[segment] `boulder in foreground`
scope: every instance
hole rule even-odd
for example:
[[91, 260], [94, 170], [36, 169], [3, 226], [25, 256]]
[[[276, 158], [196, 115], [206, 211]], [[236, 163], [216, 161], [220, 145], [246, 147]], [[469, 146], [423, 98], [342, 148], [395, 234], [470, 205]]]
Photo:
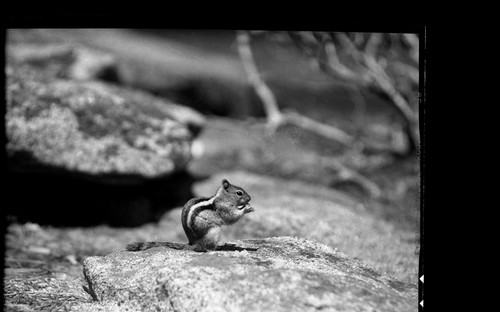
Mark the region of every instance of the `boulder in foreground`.
[[240, 241], [238, 245], [258, 248], [258, 251], [219, 251], [204, 253], [163, 248], [154, 248], [141, 252], [120, 251], [103, 257], [89, 257], [84, 262], [84, 274], [88, 284], [85, 286], [96, 302], [91, 304], [84, 304], [80, 307], [85, 310], [118, 309], [152, 311], [314, 311], [319, 309], [326, 311], [415, 311], [417, 307], [417, 292], [415, 287], [383, 274], [376, 270], [324, 245], [298, 238], [277, 237], [265, 239]]

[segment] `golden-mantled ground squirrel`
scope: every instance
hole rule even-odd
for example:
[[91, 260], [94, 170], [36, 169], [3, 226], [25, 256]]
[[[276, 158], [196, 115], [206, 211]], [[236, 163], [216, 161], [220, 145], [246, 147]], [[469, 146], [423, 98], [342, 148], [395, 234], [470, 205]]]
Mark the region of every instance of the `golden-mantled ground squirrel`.
[[126, 245], [126, 250], [131, 251], [136, 251], [163, 246], [178, 249], [187, 249], [197, 251], [217, 250], [222, 225], [230, 225], [236, 222], [245, 214], [255, 210], [249, 203], [251, 199], [250, 195], [242, 188], [232, 184], [228, 180], [223, 179], [222, 184], [217, 191], [216, 194], [209, 198], [194, 198], [188, 201], [184, 206], [181, 217], [182, 225], [189, 241], [187, 245], [186, 244], [167, 242], [138, 242]]

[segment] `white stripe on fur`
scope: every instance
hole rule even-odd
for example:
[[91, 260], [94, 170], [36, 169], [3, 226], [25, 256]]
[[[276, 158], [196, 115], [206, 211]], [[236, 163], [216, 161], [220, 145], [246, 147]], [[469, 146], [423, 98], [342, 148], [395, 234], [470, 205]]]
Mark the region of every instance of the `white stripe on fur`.
[[191, 224], [190, 219], [191, 221], [191, 217], [195, 210], [196, 210], [199, 208], [207, 206], [212, 205], [214, 201], [218, 194], [217, 192], [217, 194], [208, 200], [202, 201], [192, 206], [189, 210], [187, 217], [187, 226], [192, 230]]

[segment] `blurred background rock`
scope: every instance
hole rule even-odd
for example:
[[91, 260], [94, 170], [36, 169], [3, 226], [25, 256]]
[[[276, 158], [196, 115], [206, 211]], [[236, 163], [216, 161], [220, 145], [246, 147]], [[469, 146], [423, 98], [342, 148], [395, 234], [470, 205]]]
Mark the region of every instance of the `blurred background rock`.
[[[137, 240], [185, 240], [179, 221], [180, 208], [190, 197], [211, 195], [223, 176], [248, 190], [259, 209], [238, 227], [228, 231], [226, 237], [235, 239], [281, 235], [303, 236], [329, 245], [411, 283], [417, 283], [419, 239], [419, 105], [418, 36], [410, 34], [389, 34], [286, 32], [249, 32], [254, 67], [265, 85], [271, 92], [284, 122], [272, 125], [265, 102], [249, 80], [237, 32], [229, 30], [22, 29], [9, 29], [7, 33], [6, 60], [7, 130], [7, 267], [12, 269], [6, 277], [16, 279], [21, 269], [38, 267], [80, 277], [82, 258], [91, 255], [104, 255]], [[345, 142], [328, 136], [332, 129], [348, 138]], [[85, 292], [75, 297], [89, 299]]]

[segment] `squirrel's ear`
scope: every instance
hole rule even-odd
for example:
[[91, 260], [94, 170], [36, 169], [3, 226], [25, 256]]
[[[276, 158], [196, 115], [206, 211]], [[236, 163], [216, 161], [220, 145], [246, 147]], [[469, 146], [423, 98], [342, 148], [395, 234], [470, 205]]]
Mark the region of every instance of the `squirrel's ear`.
[[228, 180], [227, 179], [223, 179], [222, 182], [222, 184], [223, 188], [227, 190], [229, 188], [230, 184]]

